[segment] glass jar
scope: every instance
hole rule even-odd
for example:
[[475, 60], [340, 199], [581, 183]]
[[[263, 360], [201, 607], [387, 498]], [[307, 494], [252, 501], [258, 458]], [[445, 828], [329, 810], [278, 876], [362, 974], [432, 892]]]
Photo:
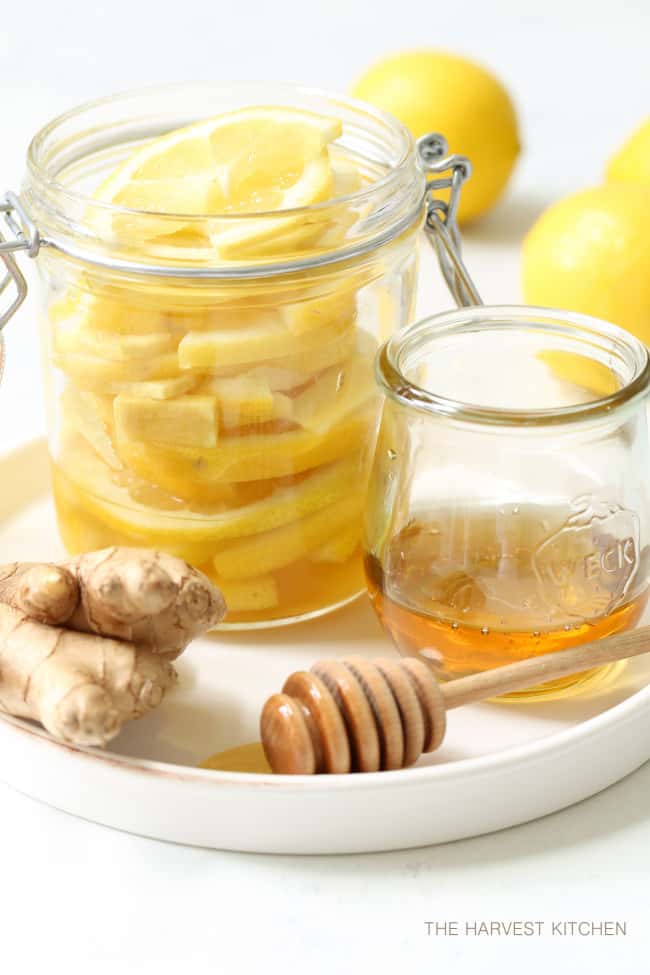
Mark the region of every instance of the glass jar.
[[[377, 408], [371, 367], [378, 346], [413, 315], [418, 239], [429, 199], [424, 171], [449, 169], [441, 140], [420, 157], [404, 126], [373, 108], [341, 96], [287, 86], [251, 84], [195, 84], [144, 90], [86, 104], [51, 122], [32, 140], [21, 198], [8, 194], [0, 207], [15, 237], [0, 244], [0, 254], [19, 289], [15, 305], [24, 297], [24, 285], [10, 251], [23, 249], [36, 258], [43, 287], [42, 335], [55, 502], [61, 537], [72, 554], [116, 544], [160, 547], [203, 569], [223, 589], [229, 608], [225, 626], [238, 627], [286, 623], [318, 615], [352, 600], [364, 587], [359, 536]], [[293, 106], [341, 119], [343, 128], [331, 151], [362, 174], [362, 186], [347, 192], [344, 179], [335, 199], [308, 207], [262, 213], [195, 216], [134, 210], [98, 201], [93, 194], [109, 172], [150, 139], [196, 121], [249, 105]], [[211, 242], [215, 232], [240, 245], [215, 257]]]
[[[624, 330], [587, 316], [538, 308], [506, 306], [469, 308], [423, 320], [389, 340], [378, 358], [378, 378], [385, 397], [371, 480], [365, 528], [365, 563], [369, 590], [376, 611], [401, 652], [424, 657], [442, 679], [460, 677], [595, 639], [635, 626], [648, 600], [649, 558], [648, 436], [645, 403], [650, 380], [647, 348]], [[564, 692], [597, 675], [585, 674], [545, 685], [522, 696]]]

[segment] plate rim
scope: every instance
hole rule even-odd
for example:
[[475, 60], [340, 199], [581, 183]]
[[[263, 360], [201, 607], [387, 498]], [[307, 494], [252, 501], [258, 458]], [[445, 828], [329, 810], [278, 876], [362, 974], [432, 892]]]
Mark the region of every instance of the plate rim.
[[603, 735], [611, 723], [619, 725], [650, 708], [650, 683], [625, 700], [574, 726], [526, 743], [511, 746], [489, 755], [460, 759], [447, 763], [360, 774], [292, 775], [215, 770], [139, 758], [58, 741], [45, 730], [30, 722], [1, 712], [0, 720], [6, 725], [46, 745], [128, 772], [144, 772], [165, 779], [183, 780], [211, 786], [256, 786], [275, 789], [320, 791], [344, 788], [365, 789], [381, 787], [381, 783], [405, 787], [430, 779], [452, 779], [457, 776], [475, 775], [515, 766], [523, 759], [528, 760], [541, 753], [548, 755], [579, 743], [583, 738]]
[[[529, 760], [540, 753], [551, 754], [581, 742], [583, 738], [606, 733], [610, 724], [626, 723], [650, 708], [650, 681], [624, 700], [577, 724], [531, 741], [514, 745], [491, 754], [459, 759], [445, 763], [361, 774], [289, 775], [216, 770], [140, 758], [59, 741], [35, 723], [0, 712], [0, 721], [15, 732], [37, 739], [39, 743], [115, 768], [125, 773], [143, 772], [164, 779], [184, 780], [198, 785], [239, 787], [246, 788], [253, 786], [273, 790], [318, 792], [344, 789], [365, 790], [391, 785], [397, 788], [409, 787], [425, 780], [452, 779], [457, 776], [476, 775], [516, 766], [522, 759]], [[30, 440], [1, 455], [5, 460], [47, 452], [47, 442], [43, 437]], [[34, 503], [44, 492], [36, 491], [23, 499], [26, 504]], [[0, 520], [5, 520], [5, 511], [0, 514]], [[650, 742], [647, 756], [650, 761]]]

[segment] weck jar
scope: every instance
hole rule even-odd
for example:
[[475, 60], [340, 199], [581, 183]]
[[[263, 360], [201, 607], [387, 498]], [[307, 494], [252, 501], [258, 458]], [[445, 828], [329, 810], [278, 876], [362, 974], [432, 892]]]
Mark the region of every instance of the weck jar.
[[[252, 84], [190, 84], [132, 92], [88, 103], [50, 122], [31, 142], [21, 196], [8, 194], [0, 207], [11, 232], [0, 238], [0, 255], [19, 292], [1, 325], [24, 297], [25, 285], [12, 252], [23, 250], [36, 259], [42, 285], [42, 338], [54, 495], [60, 535], [71, 554], [117, 544], [162, 548], [202, 569], [223, 589], [229, 608], [225, 626], [240, 627], [286, 623], [314, 616], [346, 603], [364, 588], [360, 534], [377, 409], [372, 367], [378, 346], [412, 317], [420, 231], [425, 219], [437, 226], [443, 252], [454, 230], [445, 228], [448, 206], [430, 197], [432, 187], [456, 190], [469, 170], [466, 161], [447, 156], [441, 138], [415, 145], [402, 124], [369, 106], [341, 96], [287, 86]], [[171, 206], [164, 212], [105, 201], [97, 191], [125, 160], [151, 140], [193, 123], [259, 104], [297, 108], [340, 120], [342, 132], [329, 149], [335, 174], [333, 197], [306, 207], [187, 215]], [[462, 292], [457, 263], [445, 270]], [[427, 184], [426, 171], [452, 174]]]
[[[452, 680], [586, 643], [636, 627], [646, 609], [650, 590], [650, 493], [648, 489], [648, 434], [646, 404], [650, 389], [650, 363], [646, 346], [621, 328], [593, 317], [559, 310], [508, 305], [465, 308], [424, 319], [393, 336], [378, 354], [377, 375], [385, 397], [367, 503], [364, 541], [369, 594], [379, 617], [400, 652], [424, 659], [441, 680]], [[620, 665], [568, 676], [516, 695], [528, 700], [592, 689], [620, 670]]]

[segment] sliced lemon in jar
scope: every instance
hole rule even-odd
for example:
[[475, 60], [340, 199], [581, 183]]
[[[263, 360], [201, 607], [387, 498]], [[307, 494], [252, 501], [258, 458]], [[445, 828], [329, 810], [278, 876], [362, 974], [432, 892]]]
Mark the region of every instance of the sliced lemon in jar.
[[[304, 216], [238, 220], [232, 218], [310, 206], [330, 198], [334, 184], [327, 146], [341, 135], [341, 121], [302, 110], [276, 106], [242, 108], [177, 130], [146, 143], [105, 180], [95, 194], [95, 200], [135, 211], [146, 211], [151, 218], [138, 220], [136, 214], [104, 214], [97, 219], [110, 220], [113, 233], [119, 236], [166, 237], [191, 230], [187, 242], [201, 245], [201, 236], [224, 257], [235, 257], [238, 249], [256, 241], [267, 240], [305, 224]], [[197, 237], [194, 222], [183, 217], [222, 217], [207, 222]]]
[[[147, 488], [146, 482], [135, 479], [126, 472], [115, 472], [98, 456], [82, 436], [68, 432], [63, 436], [60, 465], [56, 471], [57, 501], [76, 509], [80, 518], [86, 516], [95, 519], [98, 525], [119, 537], [145, 546], [161, 548], [199, 565], [208, 562], [218, 544], [245, 536], [268, 532], [331, 506], [353, 494], [359, 483], [359, 458], [352, 456], [323, 467], [296, 485], [278, 489], [269, 497], [240, 507], [204, 514], [189, 510], [180, 500], [148, 486], [152, 496], [141, 495], [137, 487]], [[226, 503], [232, 506], [232, 498], [225, 498]], [[152, 503], [154, 493], [157, 506]]]
[[367, 437], [373, 415], [365, 410], [350, 415], [331, 427], [325, 435], [299, 429], [286, 432], [227, 437], [220, 440], [217, 447], [201, 449], [117, 438], [117, 452], [123, 464], [143, 480], [157, 485], [174, 496], [199, 498], [203, 489], [207, 499], [211, 489], [223, 484], [262, 480], [296, 475], [332, 462], [359, 450]]
[[363, 490], [358, 490], [327, 507], [290, 524], [260, 534], [239, 539], [225, 544], [215, 555], [213, 561], [217, 576], [226, 580], [239, 580], [272, 572], [308, 555], [310, 551], [323, 545], [346, 529], [351, 522], [356, 524], [363, 508]]

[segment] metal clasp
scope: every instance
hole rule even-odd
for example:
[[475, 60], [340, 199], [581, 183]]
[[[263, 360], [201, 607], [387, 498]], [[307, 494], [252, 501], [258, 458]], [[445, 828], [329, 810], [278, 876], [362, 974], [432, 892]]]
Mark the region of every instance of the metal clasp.
[[[457, 154], [448, 154], [448, 146], [444, 136], [433, 132], [420, 138], [417, 143], [419, 165], [425, 173], [438, 176], [427, 181], [427, 209], [425, 225], [427, 236], [437, 256], [444, 279], [458, 307], [479, 305], [483, 302], [461, 257], [461, 244], [457, 221], [457, 214], [462, 184], [471, 176], [471, 161], [465, 157]], [[448, 203], [435, 197], [435, 190], [450, 189], [450, 197]]]
[[15, 193], [8, 192], [0, 200], [0, 214], [9, 233], [0, 231], [0, 260], [4, 263], [5, 272], [0, 281], [0, 296], [13, 282], [15, 293], [8, 306], [0, 311], [0, 332], [25, 299], [27, 292], [27, 283], [13, 256], [16, 252], [25, 251], [29, 257], [33, 258], [37, 256], [40, 246], [40, 238], [37, 228], [26, 212]]

